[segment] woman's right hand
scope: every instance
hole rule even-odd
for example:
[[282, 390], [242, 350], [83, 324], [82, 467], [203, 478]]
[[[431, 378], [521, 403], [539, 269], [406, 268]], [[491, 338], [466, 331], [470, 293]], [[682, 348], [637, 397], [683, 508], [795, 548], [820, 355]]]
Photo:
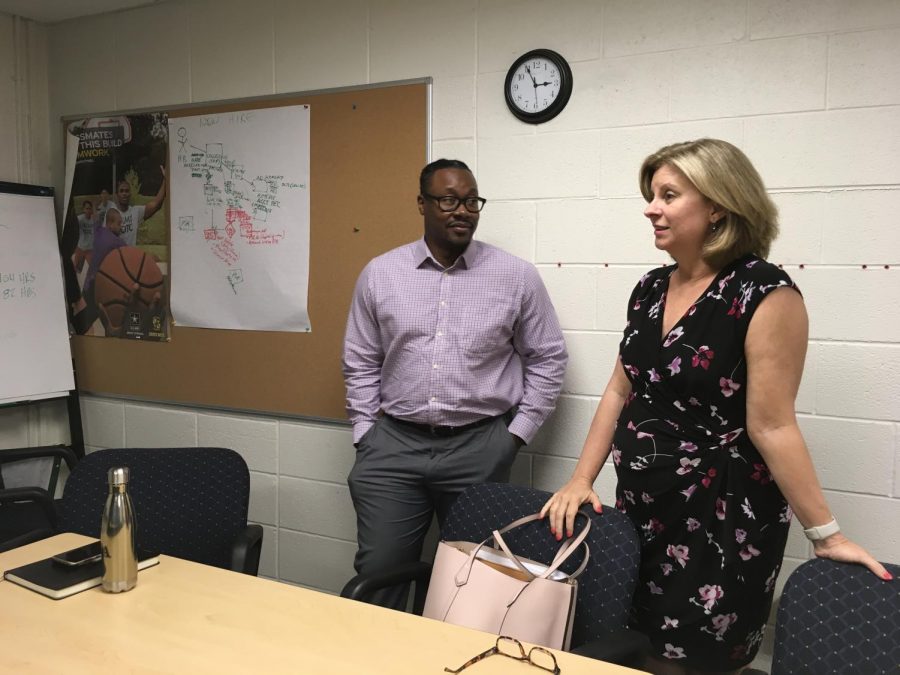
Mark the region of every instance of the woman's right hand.
[[568, 537], [573, 536], [576, 513], [582, 504], [591, 503], [597, 514], [602, 512], [601, 500], [594, 490], [591, 482], [584, 478], [573, 477], [565, 486], [558, 491], [545, 503], [540, 512], [541, 519], [549, 515], [550, 532], [555, 535], [557, 540], [562, 540], [564, 530]]

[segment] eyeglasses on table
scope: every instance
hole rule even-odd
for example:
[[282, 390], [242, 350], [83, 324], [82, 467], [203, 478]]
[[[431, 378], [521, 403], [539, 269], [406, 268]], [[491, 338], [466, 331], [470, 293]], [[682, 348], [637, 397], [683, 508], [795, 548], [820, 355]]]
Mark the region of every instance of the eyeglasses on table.
[[553, 674], [557, 675], [561, 672], [553, 653], [547, 649], [537, 646], [533, 647], [526, 653], [525, 648], [519, 640], [505, 636], [499, 636], [493, 647], [475, 656], [458, 668], [454, 669], [445, 666], [444, 671], [451, 673], [459, 673], [478, 662], [491, 656], [496, 655], [505, 656], [520, 661], [525, 661], [530, 665]]

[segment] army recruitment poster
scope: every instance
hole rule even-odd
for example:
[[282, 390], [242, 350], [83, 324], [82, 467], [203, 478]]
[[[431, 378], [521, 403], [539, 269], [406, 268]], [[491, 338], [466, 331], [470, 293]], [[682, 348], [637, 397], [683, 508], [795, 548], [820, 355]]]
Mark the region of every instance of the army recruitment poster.
[[74, 164], [65, 221], [62, 245], [73, 332], [78, 334], [148, 340], [168, 339], [169, 262], [166, 165], [168, 140], [167, 116], [164, 112], [134, 115], [88, 118], [69, 122], [67, 132], [78, 138], [77, 151], [66, 162]]

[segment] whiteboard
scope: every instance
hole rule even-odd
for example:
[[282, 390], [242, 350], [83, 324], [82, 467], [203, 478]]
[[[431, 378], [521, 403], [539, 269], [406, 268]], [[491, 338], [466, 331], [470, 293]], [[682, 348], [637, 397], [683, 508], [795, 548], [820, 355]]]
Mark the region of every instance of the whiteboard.
[[74, 381], [53, 198], [51, 188], [0, 183], [0, 404], [65, 395], [74, 388]]

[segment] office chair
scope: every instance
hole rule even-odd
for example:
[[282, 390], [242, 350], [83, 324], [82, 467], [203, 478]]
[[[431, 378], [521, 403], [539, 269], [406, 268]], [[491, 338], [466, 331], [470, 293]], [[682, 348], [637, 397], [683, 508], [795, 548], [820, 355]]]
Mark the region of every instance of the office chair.
[[815, 558], [802, 564], [788, 577], [777, 613], [772, 675], [873, 675], [900, 672], [900, 578], [900, 565], [885, 564], [896, 580], [888, 582], [879, 579], [864, 567]]
[[[0, 553], [7, 550], [48, 537], [56, 531], [58, 523], [58, 501], [54, 500], [52, 492], [55, 491], [56, 471], [51, 472], [46, 485], [8, 488], [4, 485], [2, 471], [0, 471]], [[65, 462], [71, 473], [78, 460], [73, 450], [64, 446], [31, 447], [0, 450], [0, 466], [20, 461], [48, 458]]]
[[230, 448], [180, 448], [136, 448], [99, 450], [86, 456], [71, 474], [63, 494], [59, 524], [60, 530], [100, 537], [100, 517], [108, 492], [107, 471], [113, 466], [128, 466], [130, 470], [129, 490], [137, 519], [136, 535], [138, 547], [251, 575], [257, 575], [263, 533], [262, 526], [247, 524], [250, 483], [246, 461]]
[[110, 467], [127, 466], [130, 470], [129, 491], [136, 516], [136, 540], [139, 548], [252, 575], [257, 575], [263, 533], [262, 526], [247, 524], [250, 483], [247, 465], [238, 453], [230, 449], [185, 447], [181, 448], [136, 448], [100, 450], [87, 455], [77, 464], [68, 478], [58, 510], [58, 521], [53, 532], [72, 532], [99, 538], [101, 514], [109, 491], [107, 473]]
[[[571, 646], [573, 653], [623, 665], [639, 666], [650, 643], [645, 636], [626, 627], [633, 593], [636, 587], [640, 552], [637, 533], [627, 516], [608, 506], [601, 515], [591, 511], [592, 526], [587, 539], [590, 549], [589, 564], [578, 579], [579, 586]], [[551, 494], [531, 488], [506, 484], [488, 483], [470, 487], [461, 494], [451, 508], [441, 533], [443, 540], [480, 541], [490, 536], [493, 530], [523, 516], [539, 511]], [[415, 579], [417, 597], [413, 607], [420, 612], [424, 601], [424, 588], [427, 584], [428, 563], [419, 562], [384, 574], [358, 575], [348, 582], [341, 593], [342, 597], [365, 601], [369, 593], [380, 588]], [[532, 560], [549, 563], [560, 545], [550, 533], [546, 522], [535, 522], [514, 530], [503, 536], [514, 552]], [[577, 552], [563, 567], [563, 571], [572, 573], [584, 557]]]

